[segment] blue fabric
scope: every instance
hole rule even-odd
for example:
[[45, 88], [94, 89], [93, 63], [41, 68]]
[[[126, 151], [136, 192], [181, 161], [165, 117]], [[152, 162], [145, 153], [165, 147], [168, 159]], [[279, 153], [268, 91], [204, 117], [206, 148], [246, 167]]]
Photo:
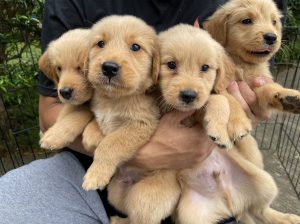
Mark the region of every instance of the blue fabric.
[[84, 191], [81, 186], [85, 170], [75, 156], [69, 152], [62, 152], [51, 158], [35, 161], [29, 164], [9, 172], [0, 178], [0, 223], [3, 224], [55, 224], [97, 224], [101, 223], [105, 224], [109, 223], [105, 210], [98, 194], [96, 191]]

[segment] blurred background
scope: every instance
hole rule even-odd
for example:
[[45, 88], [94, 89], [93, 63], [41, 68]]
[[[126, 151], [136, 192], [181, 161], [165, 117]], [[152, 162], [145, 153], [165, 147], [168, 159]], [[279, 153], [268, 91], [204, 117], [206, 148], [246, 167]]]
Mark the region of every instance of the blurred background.
[[[44, 0], [0, 0], [0, 7], [0, 176], [12, 169], [28, 163], [36, 159], [48, 157], [50, 154], [44, 150], [39, 148], [38, 142], [39, 138], [38, 113], [38, 97], [36, 85], [37, 81], [37, 61], [40, 55], [40, 35], [42, 23], [41, 23]], [[276, 180], [280, 189], [280, 195], [273, 206], [283, 211], [300, 214], [300, 126], [299, 115], [286, 115], [280, 114], [273, 117], [267, 122], [258, 126], [253, 133], [255, 136], [264, 155], [266, 168]], [[271, 65], [273, 75], [276, 81], [287, 87], [300, 90], [300, 0], [289, 0], [285, 19], [283, 32], [284, 36], [281, 48]]]

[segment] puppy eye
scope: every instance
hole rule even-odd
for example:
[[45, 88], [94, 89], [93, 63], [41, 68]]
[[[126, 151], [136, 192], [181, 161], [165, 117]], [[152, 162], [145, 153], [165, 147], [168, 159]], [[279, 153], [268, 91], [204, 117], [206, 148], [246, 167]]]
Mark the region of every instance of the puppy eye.
[[100, 48], [104, 48], [105, 44], [106, 43], [102, 40], [97, 43], [97, 44]]
[[242, 23], [246, 25], [251, 24], [253, 23], [251, 19], [247, 18], [247, 19], [242, 20]]
[[60, 72], [61, 72], [62, 69], [61, 66], [57, 66], [57, 71]]
[[133, 51], [139, 51], [141, 47], [139, 46], [141, 45], [139, 45], [135, 43], [134, 45], [133, 43], [130, 49]]
[[272, 21], [273, 25], [276, 25], [277, 21], [275, 20]]
[[172, 61], [171, 61], [167, 63], [168, 68], [172, 70], [176, 69], [176, 62]]
[[79, 71], [81, 71], [81, 67], [79, 65], [76, 69]]
[[209, 66], [206, 64], [202, 66], [201, 69], [202, 72], [207, 72], [209, 70]]

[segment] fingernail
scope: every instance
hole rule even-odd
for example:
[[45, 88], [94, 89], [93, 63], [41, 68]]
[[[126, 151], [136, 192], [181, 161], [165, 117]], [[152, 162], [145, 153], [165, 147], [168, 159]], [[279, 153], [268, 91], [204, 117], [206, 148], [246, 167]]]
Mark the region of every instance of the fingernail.
[[229, 85], [229, 87], [235, 86], [236, 85], [236, 81], [232, 81]]
[[261, 78], [257, 78], [256, 80], [258, 85], [261, 85], [259, 86], [266, 84], [266, 83], [265, 79]]

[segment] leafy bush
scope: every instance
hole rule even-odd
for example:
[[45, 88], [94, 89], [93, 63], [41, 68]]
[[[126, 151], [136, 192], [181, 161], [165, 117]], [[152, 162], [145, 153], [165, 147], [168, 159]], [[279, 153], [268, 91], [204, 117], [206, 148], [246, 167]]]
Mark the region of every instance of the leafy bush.
[[0, 91], [7, 93], [9, 89], [18, 87], [31, 86], [35, 85], [35, 78], [37, 69], [36, 62], [40, 54], [39, 40], [40, 38], [41, 23], [43, 4], [44, 0], [2, 0], [0, 3], [0, 79]]
[[284, 27], [283, 33], [284, 33], [282, 44], [280, 51], [277, 53], [276, 58], [276, 62], [281, 63], [288, 63], [288, 64], [292, 63], [296, 61], [300, 58], [300, 37], [299, 39], [300, 31], [300, 1], [298, 0], [289, 0], [289, 5], [287, 10], [287, 14], [286, 23]]

